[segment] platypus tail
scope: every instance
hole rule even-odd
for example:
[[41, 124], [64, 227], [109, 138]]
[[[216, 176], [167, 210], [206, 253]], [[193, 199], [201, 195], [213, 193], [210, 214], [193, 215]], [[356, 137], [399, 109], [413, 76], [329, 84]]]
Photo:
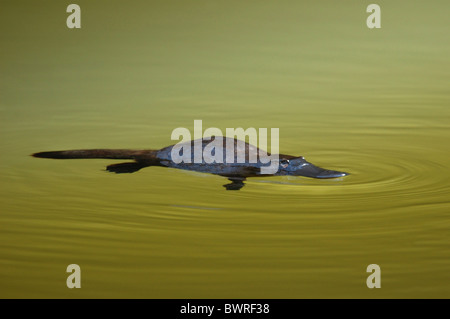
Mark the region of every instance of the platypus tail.
[[140, 157], [145, 157], [154, 155], [155, 151], [145, 150], [114, 149], [87, 149], [82, 150], [75, 150], [57, 151], [41, 152], [32, 154], [32, 156], [40, 158], [65, 159], [92, 159], [96, 158], [101, 159], [136, 159]]

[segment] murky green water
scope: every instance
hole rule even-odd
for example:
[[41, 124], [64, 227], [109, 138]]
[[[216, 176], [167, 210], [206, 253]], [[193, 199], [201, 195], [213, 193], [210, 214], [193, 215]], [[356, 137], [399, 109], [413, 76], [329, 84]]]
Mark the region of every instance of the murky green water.
[[[77, 1], [82, 10], [82, 29], [70, 30], [65, 26], [67, 4], [50, 1], [13, 1], [1, 4], [0, 169], [0, 297], [80, 298], [446, 298], [450, 297], [449, 193], [450, 47], [448, 39], [448, 1], [378, 1], [382, 11], [382, 29], [370, 30], [365, 25], [367, 3], [359, 1], [218, 1], [134, 1], [132, 5], [119, 1]], [[202, 119], [204, 127], [279, 127], [281, 153], [300, 155], [320, 166], [352, 173], [337, 181], [281, 177], [253, 179], [239, 192], [224, 191], [225, 179], [217, 176], [153, 167], [128, 175], [111, 174], [102, 170], [113, 160], [47, 160], [28, 157], [32, 152], [76, 148], [160, 148], [174, 143], [169, 136], [175, 127], [193, 128], [193, 119]], [[66, 288], [66, 266], [73, 263], [81, 266], [82, 289]], [[366, 266], [377, 263], [381, 269], [381, 289], [370, 289], [366, 285]]]

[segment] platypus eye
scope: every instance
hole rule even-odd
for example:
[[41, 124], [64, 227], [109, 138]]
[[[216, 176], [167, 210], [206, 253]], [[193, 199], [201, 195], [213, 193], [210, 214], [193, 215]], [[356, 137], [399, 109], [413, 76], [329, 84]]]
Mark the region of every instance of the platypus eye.
[[281, 159], [283, 160], [280, 160], [280, 165], [284, 168], [288, 166], [289, 164], [289, 160], [285, 159]]

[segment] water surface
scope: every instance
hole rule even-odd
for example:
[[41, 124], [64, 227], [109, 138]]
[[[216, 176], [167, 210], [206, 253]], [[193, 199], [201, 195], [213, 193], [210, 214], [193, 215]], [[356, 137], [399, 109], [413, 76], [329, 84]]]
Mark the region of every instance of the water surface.
[[[136, 1], [130, 6], [121, 1], [77, 1], [82, 9], [82, 29], [67, 30], [65, 5], [50, 1], [19, 1], [1, 5], [0, 91], [0, 173], [0, 296], [4, 298], [376, 298], [450, 298], [449, 187], [449, 83], [448, 1], [419, 2], [403, 1], [377, 1], [382, 9], [382, 29], [370, 30], [365, 26], [365, 4], [358, 1], [335, 2], [273, 1]], [[352, 173], [345, 178], [329, 180], [281, 177], [250, 179], [242, 190], [233, 192], [221, 187], [228, 182], [223, 177], [155, 167], [132, 174], [116, 175], [103, 171], [113, 160], [48, 160], [29, 157], [33, 152], [77, 148], [160, 148], [174, 143], [169, 138], [174, 127], [193, 128], [193, 120], [202, 119], [204, 127], [268, 127], [280, 128], [280, 153], [302, 155], [315, 165]], [[73, 263], [81, 265], [82, 289], [66, 288], [66, 266]], [[382, 272], [382, 289], [366, 288], [366, 266], [378, 263]]]

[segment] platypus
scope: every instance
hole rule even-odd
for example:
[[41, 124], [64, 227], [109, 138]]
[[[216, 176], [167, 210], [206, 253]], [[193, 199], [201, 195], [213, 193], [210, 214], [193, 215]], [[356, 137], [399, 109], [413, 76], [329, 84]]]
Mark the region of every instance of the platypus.
[[[278, 155], [276, 164], [278, 168], [275, 173], [265, 174], [261, 172], [261, 168], [267, 165], [267, 161], [263, 164], [260, 154], [267, 154], [255, 146], [240, 140], [219, 136], [218, 137], [206, 138], [176, 144], [157, 150], [108, 149], [88, 149], [42, 152], [32, 154], [32, 156], [41, 158], [64, 159], [128, 159], [133, 161], [106, 166], [106, 171], [117, 173], [132, 173], [149, 166], [157, 166], [175, 168], [219, 175], [227, 178], [232, 182], [223, 186], [228, 190], [239, 190], [244, 186], [244, 182], [248, 177], [269, 176], [302, 176], [314, 178], [335, 178], [348, 175], [348, 173], [320, 168], [306, 161], [304, 157], [281, 154]], [[233, 145], [233, 159], [241, 158], [245, 160], [230, 162], [226, 160], [214, 162], [209, 158], [205, 149], [213, 140], [224, 145]], [[172, 151], [176, 145], [179, 150], [180, 145], [193, 150], [189, 157], [190, 161], [178, 162], [172, 158]], [[202, 159], [194, 158], [195, 145], [199, 145], [201, 141]], [[256, 161], [249, 156], [252, 152], [257, 155]], [[226, 154], [226, 149], [224, 148], [220, 154]], [[216, 148], [212, 153], [219, 154]]]

